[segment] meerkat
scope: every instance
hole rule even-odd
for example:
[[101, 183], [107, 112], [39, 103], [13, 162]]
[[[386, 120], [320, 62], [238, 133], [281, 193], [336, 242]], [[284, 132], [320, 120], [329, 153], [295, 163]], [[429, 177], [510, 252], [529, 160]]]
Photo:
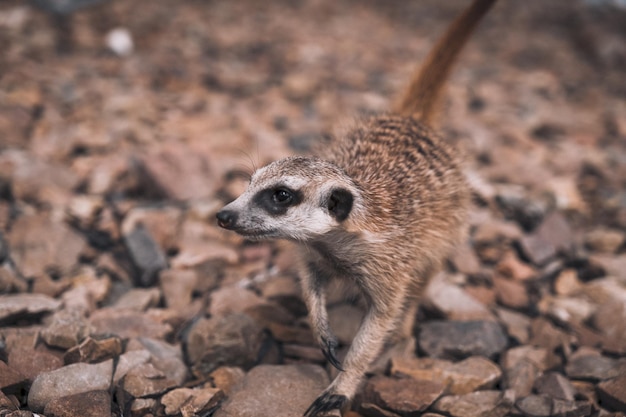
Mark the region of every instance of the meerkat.
[[[313, 417], [335, 409], [344, 409], [355, 394], [369, 366], [377, 357], [392, 334], [399, 333], [410, 338], [420, 292], [454, 247], [465, 235], [466, 212], [469, 202], [469, 188], [465, 181], [454, 149], [437, 135], [431, 127], [440, 101], [444, 85], [453, 64], [472, 31], [496, 0], [475, 0], [451, 25], [412, 80], [406, 93], [392, 113], [357, 121], [349, 132], [333, 139], [323, 155], [287, 157], [259, 169], [252, 175], [247, 191], [217, 213], [218, 224], [251, 240], [286, 239], [295, 242], [299, 249], [300, 279], [311, 327], [327, 360], [341, 372], [304, 413], [304, 417]], [[347, 280], [357, 285], [369, 308], [342, 364], [336, 357], [337, 341], [328, 323], [325, 293], [326, 284], [333, 279]]]

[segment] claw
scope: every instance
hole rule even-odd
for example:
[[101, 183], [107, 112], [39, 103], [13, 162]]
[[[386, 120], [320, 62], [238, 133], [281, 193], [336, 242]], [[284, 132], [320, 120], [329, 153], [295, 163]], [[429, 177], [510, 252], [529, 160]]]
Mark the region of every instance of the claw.
[[332, 394], [325, 392], [317, 398], [309, 407], [304, 413], [303, 417], [316, 417], [321, 413], [326, 412], [337, 409], [337, 410], [341, 410], [348, 401], [347, 397], [343, 395]]
[[336, 349], [338, 345], [335, 339], [330, 339], [322, 338], [323, 345], [321, 349], [323, 354], [330, 364], [340, 371], [344, 371], [342, 366], [336, 355]]

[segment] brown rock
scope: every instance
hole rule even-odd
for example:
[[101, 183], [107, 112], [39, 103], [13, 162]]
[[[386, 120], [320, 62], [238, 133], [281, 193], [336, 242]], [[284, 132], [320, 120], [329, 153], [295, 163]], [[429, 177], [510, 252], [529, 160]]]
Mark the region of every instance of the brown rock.
[[62, 222], [55, 221], [46, 215], [36, 215], [32, 216], [21, 216], [13, 223], [9, 237], [9, 242], [11, 246], [11, 255], [21, 273], [27, 277], [33, 277], [44, 276], [49, 269], [58, 271], [60, 275], [66, 275], [78, 261], [80, 255], [87, 245], [84, 239]]
[[521, 250], [526, 258], [536, 265], [539, 266], [545, 265], [549, 261], [556, 255], [556, 248], [553, 244], [537, 235], [537, 234], [523, 236], [519, 241]]
[[133, 369], [149, 363], [152, 358], [152, 356], [149, 351], [144, 349], [140, 350], [132, 350], [127, 352], [123, 354], [119, 357], [113, 378], [113, 383], [116, 384], [131, 370]]
[[111, 417], [111, 397], [107, 391], [89, 391], [91, 392], [80, 393], [52, 400], [46, 404], [44, 411], [45, 415], [51, 417]]
[[[161, 340], [146, 338], [139, 338], [138, 340], [140, 349], [145, 349], [149, 351], [152, 357], [151, 362], [154, 366], [165, 374], [167, 378], [171, 379], [179, 385], [182, 385], [187, 378], [188, 374], [187, 367], [184, 362], [181, 347], [180, 345], [173, 345]], [[131, 348], [131, 342], [128, 343], [127, 349]]]
[[553, 211], [552, 213], [548, 214], [536, 231], [536, 235], [542, 240], [549, 243], [551, 245], [558, 251], [566, 251], [570, 249], [574, 240], [571, 228], [564, 216], [559, 211]]
[[88, 322], [85, 318], [82, 313], [78, 311], [65, 309], [54, 314], [51, 319], [51, 323], [42, 330], [40, 334], [45, 343], [50, 346], [65, 349], [71, 348], [77, 345], [89, 335], [90, 329]]
[[493, 278], [493, 282], [496, 293], [496, 297], [501, 304], [507, 307], [519, 309], [527, 308], [529, 304], [529, 298], [525, 287], [522, 283], [504, 278], [496, 277]]
[[26, 388], [28, 381], [26, 377], [16, 370], [10, 367], [6, 364], [0, 360], [0, 390], [6, 393], [10, 394], [14, 393], [19, 394]]
[[558, 347], [569, 346], [573, 341], [572, 337], [560, 329], [555, 326], [545, 318], [539, 317], [531, 321], [531, 338], [528, 343], [533, 346], [545, 347], [550, 350], [553, 350]]
[[507, 330], [508, 334], [522, 344], [528, 343], [529, 337], [531, 320], [525, 315], [516, 312], [501, 308], [497, 308], [497, 314], [501, 322], [503, 323]]
[[244, 314], [231, 314], [226, 316], [200, 320], [196, 322], [189, 332], [186, 343], [188, 356], [192, 365], [192, 369], [195, 375], [205, 375], [222, 365], [237, 366], [248, 368], [254, 365], [258, 359], [260, 350], [264, 339], [263, 330], [248, 316]]
[[555, 280], [554, 285], [554, 290], [557, 295], [568, 296], [573, 295], [579, 292], [582, 288], [582, 283], [579, 281], [577, 271], [574, 269], [566, 269], [559, 273], [559, 274]]
[[199, 199], [212, 196], [215, 190], [216, 181], [208, 180], [216, 176], [211, 168], [213, 164], [207, 156], [189, 148], [181, 146], [176, 140], [166, 143], [147, 156], [140, 158], [145, 183], [167, 198], [181, 201]]
[[323, 368], [313, 365], [262, 365], [254, 368], [248, 373], [242, 384], [221, 407], [215, 414], [215, 417], [255, 417], [259, 416], [290, 417], [302, 415], [309, 406], [326, 387], [328, 383], [328, 377]]
[[52, 312], [58, 309], [62, 303], [52, 298], [42, 294], [12, 294], [10, 295], [0, 295], [0, 323], [10, 323], [16, 320], [25, 318], [36, 317], [39, 315]]
[[295, 344], [283, 344], [283, 353], [286, 357], [291, 358], [302, 359], [308, 362], [312, 362], [318, 364], [324, 364], [326, 360], [319, 347], [306, 346]]
[[362, 416], [367, 417], [399, 417], [399, 414], [394, 413], [390, 411], [384, 409], [374, 404], [370, 403], [361, 403], [359, 407], [359, 411]]
[[538, 378], [535, 383], [535, 390], [540, 394], [546, 394], [553, 398], [571, 401], [575, 400], [576, 391], [575, 389], [567, 378], [560, 374], [555, 372], [551, 372], [543, 375]]
[[149, 417], [157, 413], [154, 411], [158, 409], [158, 404], [156, 399], [150, 398], [138, 398], [131, 401], [130, 412], [132, 417]]
[[585, 235], [585, 244], [590, 250], [608, 253], [613, 253], [623, 245], [625, 236], [622, 231], [600, 228], [590, 232]]
[[161, 402], [164, 406], [166, 415], [175, 415], [182, 414], [182, 417], [191, 417], [205, 414], [209, 412], [223, 400], [224, 394], [219, 388], [199, 388], [195, 389], [185, 388], [179, 388], [171, 391], [166, 394], [161, 398]]
[[419, 380], [437, 381], [445, 384], [448, 393], [456, 395], [466, 394], [474, 391], [492, 388], [500, 379], [502, 372], [496, 364], [483, 357], [474, 356], [456, 363], [446, 360], [427, 358], [392, 358], [391, 365], [391, 375], [407, 375]]
[[446, 317], [453, 320], [466, 320], [493, 319], [493, 316], [486, 306], [479, 302], [458, 286], [448, 282], [443, 274], [439, 274], [431, 280], [426, 289], [424, 295], [424, 302]]
[[123, 338], [148, 337], [158, 339], [162, 339], [168, 336], [172, 331], [172, 327], [161, 322], [152, 315], [131, 310], [120, 310], [109, 308], [104, 308], [95, 311], [90, 318], [91, 325], [93, 326], [95, 334], [113, 334]]
[[503, 330], [498, 323], [491, 321], [432, 321], [422, 324], [419, 339], [419, 347], [431, 357], [457, 359], [477, 355], [488, 357], [494, 356], [506, 348], [508, 342]]
[[235, 367], [228, 367], [224, 366], [217, 369], [210, 374], [209, 377], [215, 387], [221, 389], [228, 397], [243, 380], [245, 376], [245, 372], [241, 368]]
[[555, 297], [547, 295], [543, 297], [538, 304], [539, 311], [545, 315], [553, 318], [562, 323], [579, 324], [586, 322], [595, 312], [596, 306], [582, 297]]
[[114, 305], [113, 307], [117, 309], [126, 309], [138, 311], [144, 311], [151, 307], [155, 307], [160, 303], [161, 293], [158, 288], [132, 288], [121, 296]]
[[8, 349], [8, 363], [12, 368], [17, 370], [31, 381], [41, 373], [51, 371], [59, 368], [63, 366], [63, 361], [60, 352], [50, 349], [43, 343], [36, 345], [38, 338], [38, 332], [24, 332], [18, 331], [18, 334], [8, 334], [6, 337], [6, 342]]
[[111, 382], [113, 370], [113, 361], [109, 360], [104, 362], [92, 365], [88, 364], [80, 363], [68, 365], [56, 370], [40, 374], [34, 381], [28, 395], [28, 405], [32, 411], [43, 411], [46, 405], [52, 400], [91, 391], [108, 390]]
[[123, 240], [136, 271], [135, 277], [135, 281], [139, 286], [148, 287], [153, 286], [156, 282], [159, 271], [168, 268], [165, 253], [146, 228], [139, 224], [133, 230], [128, 233], [123, 235]]
[[211, 293], [209, 312], [211, 316], [221, 316], [233, 313], [242, 313], [247, 309], [263, 303], [265, 301], [253, 292], [245, 288], [238, 286], [227, 286], [217, 289]]
[[461, 245], [457, 248], [452, 256], [451, 261], [457, 271], [463, 274], [470, 275], [476, 274], [480, 272], [481, 268], [480, 262], [474, 251], [473, 247], [468, 243], [463, 244], [465, 245]]
[[284, 325], [279, 323], [268, 323], [266, 326], [270, 331], [272, 335], [277, 341], [285, 343], [296, 343], [308, 345], [315, 345], [316, 343], [312, 331], [308, 328]]
[[545, 348], [528, 346], [517, 346], [519, 347], [512, 348], [506, 351], [501, 358], [501, 364], [504, 369], [512, 369], [517, 366], [521, 362], [528, 362], [535, 366], [540, 371], [544, 371], [553, 366], [553, 360], [551, 357], [551, 351]]
[[177, 382], [168, 379], [166, 375], [149, 362], [135, 367], [129, 370], [120, 382], [120, 388], [134, 398], [152, 397], [162, 393], [175, 386]]
[[[612, 346], [619, 346], [626, 347], [626, 303], [616, 301], [612, 301], [607, 303], [599, 305], [597, 310], [592, 318], [592, 322], [595, 328], [599, 330], [601, 334], [611, 341]], [[622, 352], [626, 353], [623, 349]]]
[[512, 251], [508, 251], [503, 257], [496, 267], [496, 270], [502, 275], [511, 279], [523, 281], [531, 279], [536, 276], [536, 272], [534, 268], [518, 259], [517, 255]]
[[111, 359], [118, 356], [122, 353], [122, 342], [120, 338], [116, 337], [112, 337], [99, 340], [88, 337], [79, 345], [74, 347], [66, 352], [64, 356], [64, 360], [65, 364], [69, 364], [78, 362], [95, 363], [102, 361], [106, 359]]
[[503, 380], [503, 387], [508, 390], [513, 392], [516, 398], [524, 397], [531, 394], [537, 378], [540, 373], [538, 368], [532, 363], [530, 361], [522, 360], [517, 363], [512, 367], [505, 369]]
[[454, 396], [445, 396], [438, 400], [433, 406], [433, 410], [454, 417], [503, 417], [507, 415], [512, 407], [512, 402], [506, 395], [499, 391], [478, 391], [469, 394]]
[[167, 207], [137, 207], [130, 210], [126, 215], [121, 225], [121, 234], [127, 235], [140, 225], [144, 227], [154, 239], [160, 247], [167, 251], [175, 248], [179, 236], [184, 214], [180, 208], [171, 206]]
[[621, 411], [626, 410], [626, 374], [623, 374], [617, 377], [600, 383], [597, 387], [598, 397], [601, 407], [617, 411]]
[[621, 370], [616, 360], [611, 358], [595, 354], [583, 354], [570, 358], [565, 368], [566, 373], [570, 378], [588, 380], [605, 380], [619, 376]]
[[414, 414], [425, 410], [443, 393], [445, 386], [443, 383], [430, 380], [428, 381], [409, 378], [396, 379], [378, 375], [376, 375], [368, 381], [364, 388], [363, 395], [366, 401], [400, 414]]
[[179, 310], [188, 306], [191, 302], [193, 293], [196, 287], [198, 281], [198, 277], [196, 272], [192, 270], [185, 270], [169, 269], [160, 272], [159, 277], [160, 284], [166, 306], [173, 309]]

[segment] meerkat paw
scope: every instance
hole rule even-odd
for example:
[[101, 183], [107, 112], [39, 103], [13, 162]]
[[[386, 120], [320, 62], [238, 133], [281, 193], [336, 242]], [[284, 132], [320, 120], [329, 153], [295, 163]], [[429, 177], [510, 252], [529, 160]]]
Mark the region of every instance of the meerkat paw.
[[303, 416], [306, 417], [316, 417], [323, 413], [329, 412], [335, 410], [341, 410], [347, 404], [349, 400], [347, 396], [338, 394], [333, 394], [330, 392], [326, 391], [317, 398], [309, 407], [305, 412]]
[[341, 363], [338, 359], [336, 353], [336, 349], [338, 346], [338, 341], [333, 337], [329, 338], [321, 337], [321, 349], [323, 354], [330, 364], [340, 371], [344, 371]]

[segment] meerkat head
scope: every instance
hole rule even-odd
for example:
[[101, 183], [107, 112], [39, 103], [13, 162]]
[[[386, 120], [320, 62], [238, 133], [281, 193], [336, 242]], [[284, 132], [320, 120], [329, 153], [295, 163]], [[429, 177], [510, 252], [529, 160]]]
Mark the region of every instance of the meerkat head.
[[335, 165], [321, 159], [306, 157], [292, 157], [277, 161], [256, 171], [253, 175], [246, 191], [234, 201], [230, 203], [217, 213], [218, 225], [251, 239], [283, 238], [301, 241], [311, 240], [341, 226], [350, 216], [355, 203], [360, 197], [359, 191], [348, 175]]

